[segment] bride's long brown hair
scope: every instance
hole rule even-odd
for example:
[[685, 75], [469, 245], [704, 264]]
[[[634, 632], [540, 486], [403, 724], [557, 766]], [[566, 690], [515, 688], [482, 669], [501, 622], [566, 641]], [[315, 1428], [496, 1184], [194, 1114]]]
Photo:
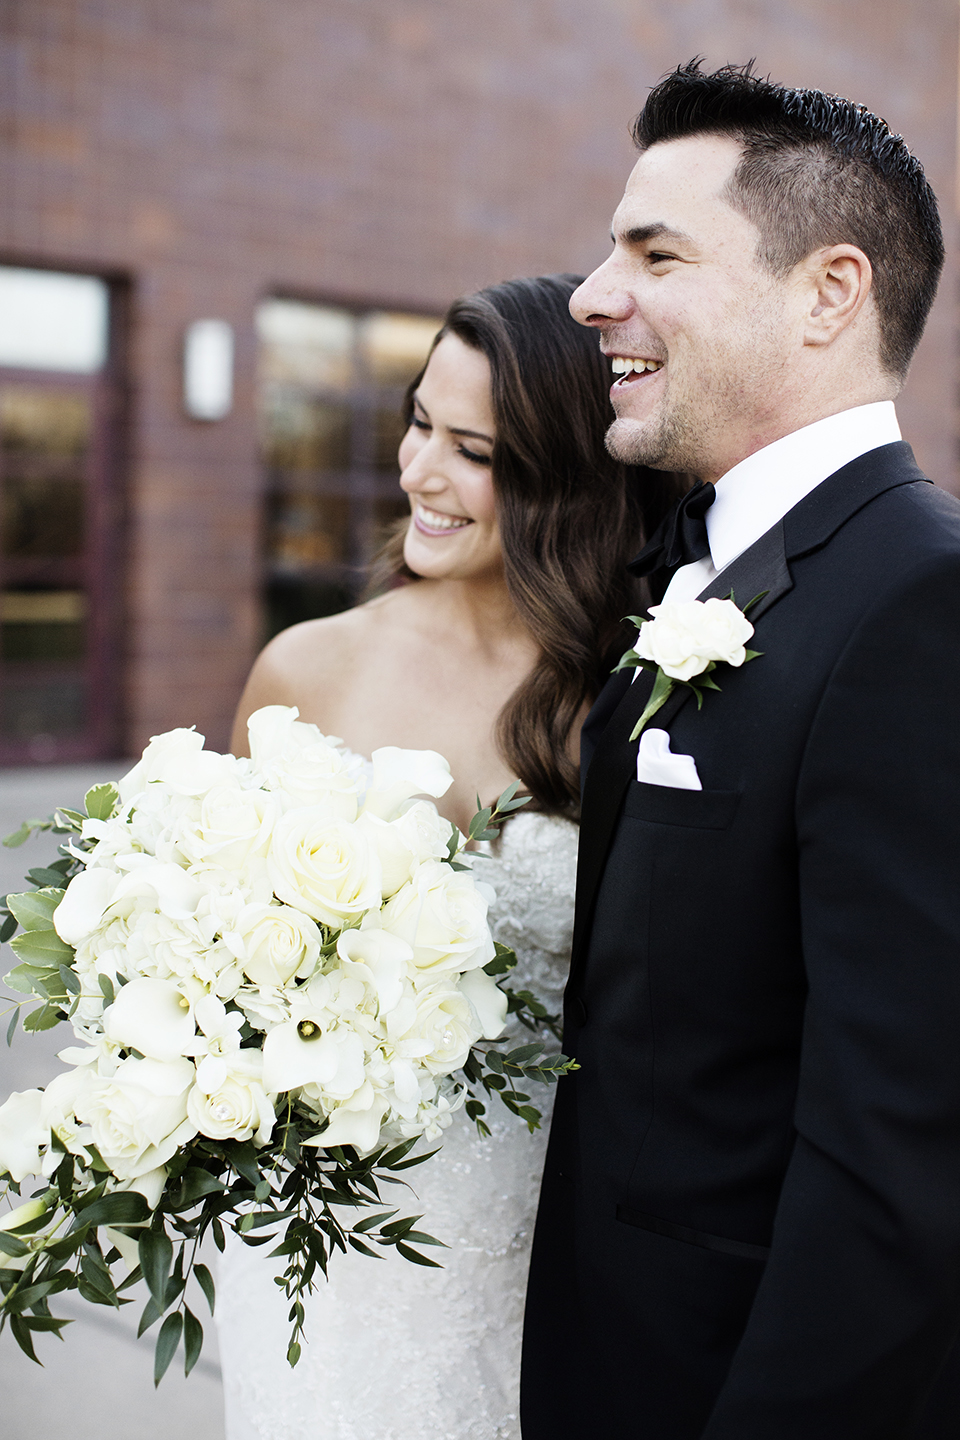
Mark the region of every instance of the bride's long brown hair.
[[[679, 476], [616, 462], [603, 447], [611, 412], [609, 404], [610, 366], [599, 350], [597, 334], [572, 321], [567, 305], [580, 277], [561, 274], [503, 282], [453, 302], [433, 345], [450, 333], [485, 355], [490, 365], [496, 434], [492, 454], [492, 472], [507, 588], [519, 615], [540, 649], [537, 664], [500, 710], [495, 735], [501, 755], [544, 811], [571, 814], [579, 805], [579, 772], [568, 752], [569, 735], [585, 703], [593, 702], [609, 670], [611, 655], [627, 647], [631, 633], [622, 618], [642, 601], [625, 566], [682, 488]], [[374, 562], [371, 591], [382, 590], [398, 577], [417, 578], [402, 559], [407, 520], [400, 523]], [[422, 370], [408, 390], [404, 417], [409, 422]]]

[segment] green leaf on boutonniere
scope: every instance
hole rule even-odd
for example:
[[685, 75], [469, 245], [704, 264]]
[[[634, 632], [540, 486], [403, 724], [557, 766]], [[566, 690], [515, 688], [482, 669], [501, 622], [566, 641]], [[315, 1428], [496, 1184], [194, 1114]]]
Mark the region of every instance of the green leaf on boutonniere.
[[658, 668], [653, 690], [645, 708], [630, 736], [630, 741], [636, 740], [648, 722], [664, 705], [674, 689], [677, 682], [665, 674], [662, 669]]

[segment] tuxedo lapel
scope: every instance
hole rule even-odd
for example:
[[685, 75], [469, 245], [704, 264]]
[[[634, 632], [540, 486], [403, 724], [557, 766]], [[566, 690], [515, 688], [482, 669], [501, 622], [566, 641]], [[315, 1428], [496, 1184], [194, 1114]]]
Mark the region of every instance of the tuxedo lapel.
[[[900, 441], [868, 452], [827, 479], [713, 580], [698, 599], [734, 597], [740, 607], [760, 596], [750, 608], [749, 617], [754, 624], [794, 586], [788, 562], [822, 545], [857, 511], [891, 487], [928, 480], [915, 464], [910, 446]], [[608, 683], [590, 714], [589, 765], [584, 777], [573, 958], [575, 966], [589, 930], [593, 906], [626, 789], [635, 774], [637, 742], [628, 739], [652, 692], [654, 676], [644, 669], [633, 684], [627, 684], [619, 674]], [[658, 728], [666, 729], [692, 694], [690, 687], [679, 685], [654, 719]], [[709, 696], [707, 704], [719, 703], [720, 697]], [[608, 716], [606, 728], [597, 733]]]
[[[624, 793], [636, 770], [637, 742], [629, 737], [650, 697], [654, 682], [654, 673], [643, 669], [632, 684], [623, 685], [622, 672], [610, 681], [587, 720], [599, 722], [605, 714], [611, 717], [593, 747], [592, 756], [584, 781], [573, 956], [575, 960], [586, 929]], [[749, 613], [753, 621], [792, 587], [784, 550], [783, 522], [777, 524], [708, 586], [699, 598], [728, 597], [732, 590], [742, 606], [762, 594]], [[658, 728], [666, 729], [693, 692], [688, 686], [678, 685], [654, 718]]]

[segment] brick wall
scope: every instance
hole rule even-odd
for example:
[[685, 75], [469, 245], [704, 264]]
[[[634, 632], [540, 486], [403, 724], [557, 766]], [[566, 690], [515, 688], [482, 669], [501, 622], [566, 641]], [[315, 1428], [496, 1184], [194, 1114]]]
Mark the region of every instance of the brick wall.
[[[435, 310], [461, 291], [514, 274], [589, 268], [605, 255], [607, 226], [632, 158], [626, 126], [657, 75], [697, 51], [714, 63], [753, 56], [778, 79], [838, 90], [868, 103], [904, 132], [927, 166], [949, 222], [953, 216], [957, 22], [954, 0], [927, 0], [920, 11], [894, 0], [793, 0], [676, 0], [669, 7], [643, 0], [281, 0], [8, 0], [2, 24], [0, 252], [5, 260], [115, 271], [132, 281], [130, 447], [125, 708], [129, 751], [160, 729], [194, 722], [220, 745], [258, 638], [259, 486], [253, 408], [253, 310], [259, 297], [274, 290]], [[901, 408], [905, 433], [938, 481], [959, 490], [955, 453], [953, 276], [946, 285]], [[180, 411], [180, 345], [185, 324], [206, 315], [230, 320], [239, 338], [234, 414], [216, 425], [188, 421]]]

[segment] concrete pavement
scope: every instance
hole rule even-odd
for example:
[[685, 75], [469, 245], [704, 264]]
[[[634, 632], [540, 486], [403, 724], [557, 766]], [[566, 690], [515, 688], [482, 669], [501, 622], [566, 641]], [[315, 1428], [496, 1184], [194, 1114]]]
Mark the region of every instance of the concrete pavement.
[[[76, 1318], [65, 1330], [63, 1344], [50, 1334], [37, 1337], [36, 1348], [44, 1368], [37, 1367], [22, 1353], [6, 1329], [0, 1337], [0, 1433], [4, 1440], [46, 1440], [51, 1434], [66, 1433], [74, 1440], [165, 1440], [186, 1435], [223, 1440], [222, 1400], [215, 1328], [209, 1316], [200, 1316], [205, 1332], [203, 1355], [187, 1381], [182, 1375], [182, 1361], [174, 1361], [157, 1391], [152, 1382], [154, 1329], [138, 1341], [136, 1329], [145, 1297], [139, 1299], [118, 1314], [109, 1308], [89, 1305], [76, 1296], [55, 1298], [54, 1313]], [[47, 816], [56, 805], [78, 806], [90, 785], [119, 777], [131, 762], [0, 771], [0, 838], [14, 831], [25, 817]], [[13, 1091], [44, 1085], [61, 1066], [54, 1056], [73, 1039], [65, 1026], [32, 1037], [18, 1031], [9, 1050], [3, 1040], [7, 1022], [0, 1020], [0, 1102]], [[22, 881], [26, 870], [56, 858], [57, 838], [45, 835], [16, 850], [0, 848], [0, 894], [30, 888]], [[14, 954], [6, 947], [0, 948], [0, 975], [16, 964]], [[0, 1010], [5, 1010], [11, 993], [0, 987]]]

